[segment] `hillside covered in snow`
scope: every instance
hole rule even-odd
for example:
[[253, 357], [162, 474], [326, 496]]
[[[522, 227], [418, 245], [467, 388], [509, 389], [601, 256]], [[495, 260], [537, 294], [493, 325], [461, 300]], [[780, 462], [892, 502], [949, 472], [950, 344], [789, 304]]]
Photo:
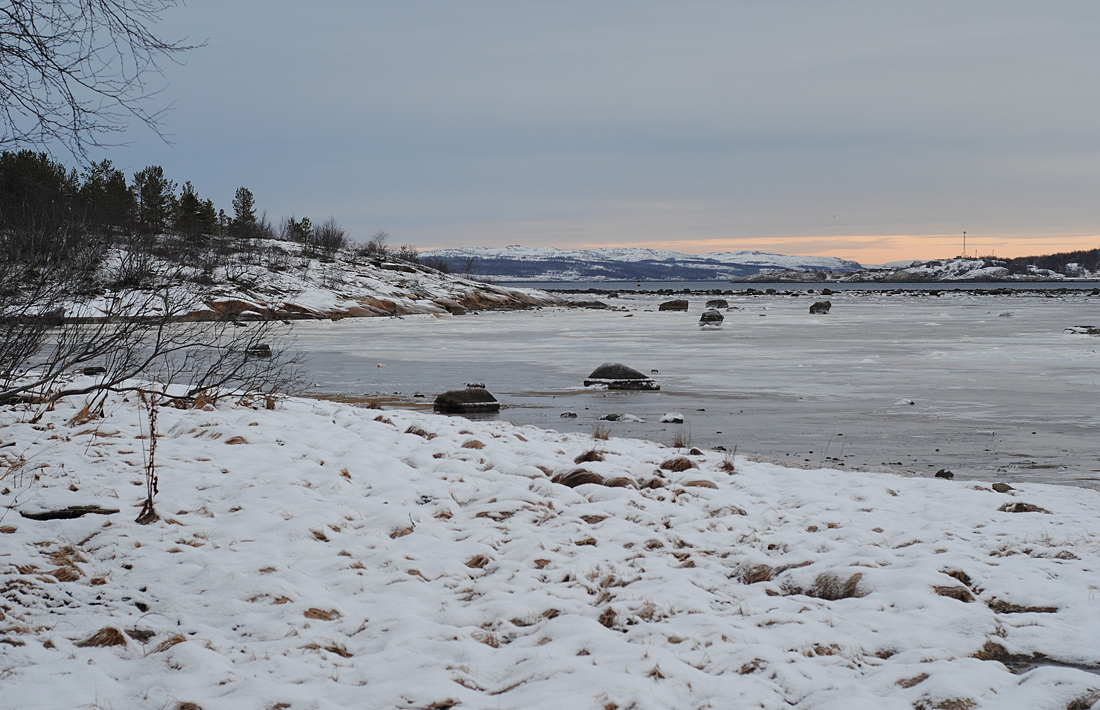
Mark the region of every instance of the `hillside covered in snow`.
[[790, 256], [753, 251], [721, 252], [693, 255], [670, 251], [621, 247], [603, 248], [587, 250], [538, 247], [510, 246], [502, 249], [478, 247], [426, 250], [422, 255], [444, 261], [454, 272], [465, 272], [497, 279], [545, 281], [658, 280], [726, 280], [775, 270], [837, 272], [861, 269], [857, 262], [830, 257]]

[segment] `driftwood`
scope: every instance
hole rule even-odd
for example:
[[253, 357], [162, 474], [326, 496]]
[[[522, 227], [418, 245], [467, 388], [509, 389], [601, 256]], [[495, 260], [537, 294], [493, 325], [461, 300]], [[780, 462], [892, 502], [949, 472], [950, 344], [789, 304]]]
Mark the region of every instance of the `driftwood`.
[[72, 519], [81, 517], [87, 514], [98, 514], [107, 515], [120, 512], [119, 509], [113, 509], [105, 508], [95, 505], [88, 505], [84, 506], [74, 506], [53, 510], [31, 513], [20, 511], [20, 515], [25, 518], [42, 521], [46, 520], [65, 519]]

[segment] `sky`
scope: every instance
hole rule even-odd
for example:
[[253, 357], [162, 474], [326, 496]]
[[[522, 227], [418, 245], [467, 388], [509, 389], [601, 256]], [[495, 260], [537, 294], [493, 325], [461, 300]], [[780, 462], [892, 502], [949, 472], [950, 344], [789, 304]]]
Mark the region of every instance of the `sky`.
[[356, 240], [385, 229], [392, 244], [430, 247], [536, 245], [572, 248], [631, 245], [698, 253], [747, 249], [845, 257], [868, 263], [959, 255], [965, 230], [967, 254], [1013, 256], [1100, 247], [1100, 4], [1085, 2], [647, 2], [385, 2], [257, 0], [193, 0], [166, 12], [159, 29], [166, 38], [205, 42], [178, 66], [167, 64], [159, 102], [173, 107], [163, 121], [171, 146], [139, 126], [125, 134], [129, 145], [101, 153], [129, 173], [155, 163], [228, 211], [235, 187], [246, 185], [275, 223], [282, 216], [335, 217]]

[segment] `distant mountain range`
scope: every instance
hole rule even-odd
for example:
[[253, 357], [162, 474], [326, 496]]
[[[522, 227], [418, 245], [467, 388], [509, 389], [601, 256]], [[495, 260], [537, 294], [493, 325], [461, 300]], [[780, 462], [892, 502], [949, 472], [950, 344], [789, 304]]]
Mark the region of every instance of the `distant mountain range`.
[[806, 271], [829, 272], [850, 272], [862, 269], [858, 262], [831, 257], [791, 256], [754, 251], [719, 252], [700, 255], [640, 248], [605, 248], [586, 250], [574, 250], [545, 247], [510, 246], [505, 248], [472, 247], [421, 251], [420, 257], [444, 262], [454, 272], [507, 280], [556, 281], [628, 281], [632, 280], [725, 281], [772, 271], [801, 272]]

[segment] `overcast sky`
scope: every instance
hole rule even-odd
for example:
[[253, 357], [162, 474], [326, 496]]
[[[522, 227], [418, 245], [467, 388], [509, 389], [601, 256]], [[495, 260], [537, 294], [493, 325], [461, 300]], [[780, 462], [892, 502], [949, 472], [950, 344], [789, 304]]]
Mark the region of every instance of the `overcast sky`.
[[105, 153], [128, 172], [156, 163], [228, 211], [234, 188], [246, 184], [270, 216], [336, 217], [360, 241], [385, 228], [392, 243], [421, 247], [524, 244], [569, 247], [640, 245], [695, 253], [743, 249], [851, 257], [865, 263], [958, 255], [965, 229], [968, 251], [1012, 255], [1100, 247], [1100, 4], [1093, 2], [614, 2], [304, 2], [285, 0], [194, 0], [164, 16], [164, 35], [207, 41], [180, 66], [169, 66], [162, 101], [175, 103], [165, 123], [172, 147], [134, 129], [130, 146]]

